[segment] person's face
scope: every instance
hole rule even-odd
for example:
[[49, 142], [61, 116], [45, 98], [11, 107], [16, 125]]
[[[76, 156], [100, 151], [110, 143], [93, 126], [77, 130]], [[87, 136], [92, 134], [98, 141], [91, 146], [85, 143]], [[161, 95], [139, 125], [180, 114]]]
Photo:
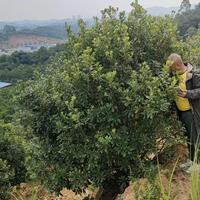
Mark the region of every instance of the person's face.
[[168, 63], [173, 74], [181, 72], [182, 69], [180, 63], [175, 61], [170, 61], [172, 60], [168, 61]]
[[177, 72], [179, 72], [181, 69], [181, 65], [180, 67], [179, 63], [173, 62], [173, 64], [171, 66], [172, 71]]

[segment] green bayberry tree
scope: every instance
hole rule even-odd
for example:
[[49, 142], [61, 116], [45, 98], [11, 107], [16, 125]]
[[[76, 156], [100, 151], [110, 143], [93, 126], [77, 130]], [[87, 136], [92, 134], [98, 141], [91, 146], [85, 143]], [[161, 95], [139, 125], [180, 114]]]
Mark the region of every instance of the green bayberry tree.
[[149, 165], [148, 155], [158, 153], [158, 140], [171, 138], [173, 134], [178, 132], [177, 121], [169, 109], [173, 100], [173, 90], [175, 83], [161, 67], [161, 61], [172, 51], [173, 43], [176, 37], [175, 28], [170, 18], [150, 17], [137, 3], [133, 5], [133, 10], [127, 18], [124, 12], [119, 13], [111, 7], [103, 11], [101, 20], [97, 19], [94, 27], [87, 30], [83, 21], [79, 22], [79, 31], [76, 37], [67, 26], [68, 34], [65, 58], [55, 60], [44, 75], [38, 74], [34, 81], [30, 81], [19, 98], [27, 113], [24, 122], [28, 121], [35, 135], [39, 136], [45, 149], [46, 169], [47, 174], [43, 179], [47, 181], [50, 188], [55, 191], [60, 191], [63, 187], [67, 187], [75, 191], [80, 192], [90, 185], [101, 186], [107, 181], [116, 177], [123, 179], [124, 173], [129, 179], [129, 176], [138, 177], [142, 176]]

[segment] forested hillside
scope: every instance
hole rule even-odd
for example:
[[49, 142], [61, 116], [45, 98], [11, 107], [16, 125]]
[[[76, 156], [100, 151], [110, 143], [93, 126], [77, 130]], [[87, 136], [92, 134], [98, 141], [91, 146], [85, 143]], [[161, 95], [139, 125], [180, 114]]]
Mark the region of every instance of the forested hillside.
[[50, 63], [53, 58], [61, 54], [63, 54], [62, 53], [64, 49], [64, 45], [56, 45], [58, 46], [48, 49], [47, 49], [43, 47], [38, 51], [33, 53], [20, 52], [16, 52], [9, 56], [6, 55], [0, 56], [0, 80], [5, 82], [14, 83], [18, 81], [29, 80], [33, 78], [34, 71], [36, 71], [43, 72], [45, 69], [48, 63]]
[[191, 4], [188, 4], [186, 0], [185, 8], [183, 7], [176, 16], [175, 19], [178, 25], [178, 29], [180, 33], [181, 36], [185, 37], [193, 35], [198, 31], [200, 22], [200, 3], [195, 6], [196, 7], [192, 9], [191, 6]]
[[[170, 76], [166, 60], [171, 53], [176, 52], [182, 56], [185, 62], [189, 62], [199, 69], [200, 63], [200, 29], [193, 34], [185, 36], [183, 41], [179, 23], [177, 26], [177, 16], [152, 16], [136, 1], [131, 4], [132, 10], [128, 15], [112, 7], [102, 10], [102, 18], [95, 18], [95, 25], [89, 28], [83, 20], [79, 20], [77, 34], [70, 26], [66, 26], [67, 32], [67, 39], [66, 44], [48, 50], [44, 48], [34, 53], [17, 52], [9, 56], [0, 56], [0, 80], [16, 83], [11, 87], [0, 90], [0, 132], [0, 199], [24, 198], [19, 189], [19, 183], [28, 183], [42, 186], [57, 200], [62, 198], [56, 196], [65, 188], [78, 194], [83, 193], [89, 189], [95, 191], [94, 187], [104, 189], [99, 199], [106, 200], [115, 199], [119, 193], [123, 193], [129, 182], [148, 177], [150, 185], [143, 193], [137, 195], [137, 200], [173, 200], [171, 193], [164, 190], [157, 182], [157, 178], [160, 169], [158, 165], [159, 159], [164, 155], [162, 166], [167, 165], [175, 152], [175, 148], [179, 143], [184, 144], [183, 129], [172, 107], [174, 101], [177, 84], [177, 78]], [[28, 198], [42, 200], [46, 198], [35, 191], [30, 194]], [[90, 194], [86, 199], [94, 199]], [[186, 12], [194, 12], [190, 9]], [[187, 5], [181, 9], [186, 9]]]

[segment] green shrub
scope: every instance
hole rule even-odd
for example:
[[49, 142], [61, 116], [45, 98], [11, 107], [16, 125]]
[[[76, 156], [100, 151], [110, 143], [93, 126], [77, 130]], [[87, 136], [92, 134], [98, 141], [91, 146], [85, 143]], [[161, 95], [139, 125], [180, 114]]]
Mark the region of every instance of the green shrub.
[[161, 198], [162, 194], [161, 196], [161, 192], [159, 187], [155, 182], [154, 184], [150, 184], [145, 187], [145, 191], [135, 191], [136, 195], [136, 200], [165, 200]]
[[173, 101], [174, 87], [175, 83], [161, 67], [161, 62], [172, 50], [172, 44], [176, 37], [175, 28], [170, 18], [151, 17], [137, 4], [133, 4], [133, 9], [127, 20], [124, 13], [117, 14], [116, 10], [112, 8], [106, 9], [101, 20], [97, 20], [96, 25], [90, 29], [86, 29], [83, 21], [80, 21], [80, 29], [77, 37], [68, 29], [68, 42], [66, 46], [66, 58], [58, 68], [58, 63], [52, 63], [45, 76], [38, 76], [35, 81], [30, 81], [19, 98], [20, 102], [24, 107], [26, 114], [23, 123], [29, 122], [34, 134], [38, 136], [43, 143], [45, 150], [46, 174], [42, 179], [46, 181], [51, 189], [59, 192], [64, 186], [77, 192], [84, 190], [89, 185], [102, 186], [106, 181], [117, 177], [122, 182], [130, 176], [135, 177], [141, 177], [149, 166], [148, 155], [157, 154], [157, 140], [161, 138], [169, 140], [172, 136], [172, 132], [176, 134], [180, 131], [177, 120], [170, 110], [171, 102]]
[[1, 103], [0, 108], [0, 161], [0, 199], [3, 199], [8, 196], [12, 186], [14, 186], [25, 181], [34, 180], [38, 175], [38, 168], [43, 168], [40, 164], [42, 149], [39, 143], [37, 138], [33, 137], [33, 136], [27, 123], [27, 127], [22, 127], [19, 123], [19, 117], [18, 119], [19, 111], [19, 107], [15, 99], [17, 95], [18, 91], [18, 85], [16, 85], [11, 87], [0, 90], [0, 99]]
[[6, 196], [7, 195], [7, 191], [9, 191], [10, 187], [18, 184], [24, 181], [25, 181], [26, 172], [25, 161], [25, 154], [24, 150], [22, 146], [19, 142], [19, 139], [14, 134], [10, 134], [10, 131], [11, 125], [0, 122], [0, 133], [1, 131], [0, 138], [0, 188], [1, 194], [0, 198], [2, 198]]
[[[38, 145], [37, 140], [33, 140], [29, 135], [29, 139], [25, 137], [24, 133], [24, 129], [18, 125], [11, 124], [7, 124], [0, 120], [0, 178], [0, 199], [3, 199], [8, 196], [10, 191], [12, 187], [29, 180], [32, 180], [37, 176], [35, 175], [36, 169], [40, 168], [39, 163], [39, 156], [38, 156], [41, 151]], [[37, 162], [34, 161], [37, 160]]]
[[200, 48], [198, 44], [199, 44], [200, 40], [200, 30], [198, 30], [196, 35], [192, 36], [193, 37], [189, 37], [183, 42], [179, 42], [177, 45], [177, 49], [182, 55], [186, 63], [187, 62], [188, 62], [192, 64], [196, 67], [199, 68], [200, 66]]
[[0, 159], [0, 199], [4, 199], [5, 198], [9, 195], [11, 187], [11, 183], [10, 180], [14, 179], [14, 172], [12, 168], [7, 164], [7, 161]]

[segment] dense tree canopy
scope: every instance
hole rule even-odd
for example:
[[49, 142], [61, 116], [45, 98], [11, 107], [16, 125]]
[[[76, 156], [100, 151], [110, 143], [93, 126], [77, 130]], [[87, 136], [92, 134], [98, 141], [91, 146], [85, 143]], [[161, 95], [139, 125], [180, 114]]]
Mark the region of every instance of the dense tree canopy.
[[[173, 46], [176, 41], [176, 29], [171, 18], [165, 17], [153, 17], [147, 14], [145, 10], [136, 3], [132, 3], [133, 11], [126, 17], [124, 12], [119, 13], [111, 7], [102, 11], [102, 19], [97, 19], [94, 27], [87, 29], [83, 21], [80, 21], [78, 36], [74, 35], [68, 26], [68, 40], [65, 51], [66, 59], [54, 62], [43, 77], [39, 76], [35, 81], [30, 81], [20, 98], [20, 103], [25, 107], [29, 117], [25, 118], [30, 122], [34, 134], [40, 137], [46, 149], [45, 154], [47, 165], [47, 174], [44, 179], [52, 190], [59, 191], [65, 186], [76, 191], [84, 190], [90, 183], [100, 187], [106, 181], [113, 178], [120, 171], [125, 172], [129, 176], [138, 177], [144, 174], [145, 168], [149, 166], [148, 155], [152, 153], [157, 154], [157, 142], [161, 139], [168, 139], [173, 138], [173, 133], [179, 132], [176, 118], [169, 109], [173, 100], [173, 94], [176, 81], [169, 78], [167, 73], [162, 69], [162, 63], [173, 50]], [[118, 178], [123, 180], [123, 176]]]
[[177, 22], [178, 26], [179, 34], [182, 36], [186, 37], [192, 35], [194, 35], [197, 31], [199, 27], [200, 21], [200, 4], [197, 4], [194, 9], [187, 9], [182, 12], [181, 12], [176, 15], [175, 20]]

